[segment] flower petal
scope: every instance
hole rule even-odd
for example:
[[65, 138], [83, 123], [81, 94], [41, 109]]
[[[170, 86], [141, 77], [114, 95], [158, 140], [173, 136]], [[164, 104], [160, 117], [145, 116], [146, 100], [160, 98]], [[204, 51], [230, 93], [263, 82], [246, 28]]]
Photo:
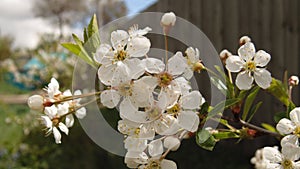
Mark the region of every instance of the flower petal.
[[60, 122], [58, 126], [60, 130], [66, 134], [67, 135], [68, 135], [69, 129], [68, 128], [64, 123]]
[[187, 67], [187, 63], [186, 65], [185, 60], [181, 52], [178, 52], [168, 60], [168, 70], [166, 71], [172, 75], [179, 75], [183, 74], [184, 71]]
[[115, 64], [106, 66], [105, 65], [101, 66], [100, 67], [98, 70], [98, 77], [101, 82], [106, 85], [111, 85], [113, 76], [116, 70], [117, 65]]
[[193, 91], [187, 94], [182, 96], [181, 103], [182, 108], [185, 109], [199, 109], [202, 104], [203, 104], [202, 101], [202, 96], [199, 91]]
[[161, 169], [177, 169], [177, 166], [175, 162], [170, 160], [163, 159], [161, 162]]
[[245, 63], [239, 56], [232, 55], [230, 56], [226, 59], [226, 69], [232, 72], [239, 72], [242, 68]]
[[111, 33], [111, 41], [113, 48], [117, 50], [121, 50], [124, 49], [124, 48], [128, 41], [129, 36], [127, 32], [123, 30], [116, 30]]
[[124, 145], [127, 150], [130, 151], [139, 152], [143, 152], [147, 147], [147, 141], [148, 140], [139, 138], [131, 137], [130, 136], [128, 137], [124, 140], [125, 145]]
[[255, 54], [254, 59], [254, 61], [257, 66], [261, 66], [262, 67], [266, 66], [269, 62], [271, 58], [270, 54], [269, 54], [262, 50], [260, 50]]
[[114, 58], [114, 51], [113, 51], [111, 46], [107, 44], [101, 44], [99, 48], [97, 50], [94, 56], [94, 60], [99, 63], [103, 65], [107, 65], [112, 63], [112, 59]]
[[100, 100], [103, 105], [109, 108], [113, 108], [116, 107], [116, 106], [119, 102], [121, 97], [117, 91], [115, 90], [106, 90], [101, 93], [100, 98], [102, 100]]
[[128, 151], [125, 156], [124, 162], [126, 163], [129, 168], [129, 165], [133, 165], [133, 167], [135, 163], [136, 165], [137, 166], [132, 168], [136, 168], [138, 165], [142, 164], [146, 164], [148, 159], [148, 157], [145, 152], [138, 152]]
[[81, 119], [85, 117], [86, 115], [86, 109], [87, 108], [83, 107], [81, 108], [77, 110], [76, 110], [75, 114], [77, 118]]
[[145, 58], [147, 59], [143, 59], [142, 61], [146, 71], [150, 73], [154, 73], [157, 74], [163, 71], [164, 71], [165, 67], [165, 65], [161, 60], [154, 58]]
[[169, 136], [165, 138], [164, 141], [164, 147], [173, 151], [176, 151], [179, 147], [181, 143], [179, 139], [177, 137], [173, 136]]
[[161, 140], [154, 140], [150, 142], [148, 146], [148, 151], [151, 157], [156, 157], [154, 156], [162, 155], [163, 151], [163, 145]]
[[259, 69], [257, 68], [254, 73], [254, 77], [255, 81], [257, 84], [259, 86], [264, 89], [268, 89], [266, 88], [270, 87], [272, 80], [272, 78], [270, 72], [265, 69]]
[[285, 147], [283, 146], [290, 144], [294, 145], [298, 147], [299, 145], [299, 141], [298, 136], [294, 135], [287, 135], [281, 139], [281, 147]]
[[195, 63], [199, 61], [199, 51], [196, 47], [195, 49], [191, 47], [188, 47], [185, 52], [188, 58], [188, 59], [191, 63]]
[[[292, 142], [289, 142], [285, 144], [284, 145], [282, 148], [282, 153], [285, 158], [290, 160], [293, 161], [298, 160], [300, 156], [300, 147], [299, 149], [298, 145], [293, 144]], [[292, 141], [294, 141], [293, 139]]]
[[68, 128], [72, 127], [74, 123], [74, 118], [72, 114], [70, 114], [66, 116], [65, 123]]
[[291, 111], [289, 115], [292, 122], [297, 123], [295, 124], [300, 124], [300, 107], [296, 107], [298, 108], [295, 108]]
[[142, 57], [146, 55], [149, 52], [151, 44], [149, 39], [145, 37], [136, 37], [132, 39], [131, 39], [127, 46], [127, 51], [130, 57]]
[[41, 116], [42, 119], [44, 124], [47, 128], [51, 128], [52, 127], [52, 123], [51, 119], [47, 116]]
[[172, 116], [164, 114], [162, 114], [161, 118], [157, 120], [154, 122], [155, 126], [155, 130], [158, 134], [163, 135], [172, 135], [178, 132], [180, 128], [180, 127], [176, 118]]
[[178, 116], [178, 124], [183, 128], [191, 132], [193, 132], [197, 131], [199, 124], [200, 120], [199, 122], [199, 118], [198, 116], [195, 112], [191, 111], [182, 111]]
[[276, 126], [276, 129], [280, 132], [278, 133], [284, 134], [288, 134], [292, 133], [295, 128], [295, 127], [292, 121], [288, 119], [284, 118], [280, 120]]
[[55, 105], [50, 106], [52, 107], [45, 107], [45, 110], [44, 111], [47, 116], [49, 116], [50, 119], [54, 118], [57, 114], [57, 109]]
[[255, 48], [254, 44], [251, 42], [247, 42], [238, 49], [238, 54], [244, 61], [248, 61], [252, 59], [254, 56], [256, 51]]
[[236, 78], [236, 83], [237, 87], [241, 90], [249, 90], [251, 87], [253, 82], [253, 78], [248, 72], [244, 71], [240, 73], [239, 73]]
[[129, 98], [124, 98], [124, 99], [120, 104], [120, 117], [123, 119], [127, 119], [131, 121], [139, 123], [140, 122], [144, 122], [146, 114], [142, 112], [138, 111], [138, 107], [134, 106], [131, 102]]
[[[189, 93], [189, 92], [192, 88], [189, 83], [191, 82], [187, 81], [184, 77], [179, 77], [175, 79], [174, 79], [172, 83], [171, 82], [171, 87], [173, 87], [174, 92], [182, 94], [186, 94]], [[179, 89], [181, 90], [178, 90]]]
[[59, 131], [56, 127], [53, 127], [53, 133], [55, 140], [56, 144], [60, 144], [61, 142], [61, 135]]
[[129, 70], [129, 73], [128, 73], [131, 79], [137, 79], [142, 75], [144, 74], [145, 70], [145, 69], [142, 64], [142, 61], [141, 60], [136, 58], [131, 58], [133, 59], [127, 59], [126, 58], [125, 63]]
[[278, 149], [277, 149], [273, 147], [264, 147], [263, 150], [263, 157], [267, 160], [268, 160], [272, 163], [278, 163], [282, 161], [282, 156]]

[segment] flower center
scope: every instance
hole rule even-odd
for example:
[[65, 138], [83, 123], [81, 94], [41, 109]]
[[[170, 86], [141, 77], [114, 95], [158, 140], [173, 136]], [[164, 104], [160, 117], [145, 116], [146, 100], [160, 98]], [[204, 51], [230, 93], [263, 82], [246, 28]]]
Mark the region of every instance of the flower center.
[[284, 169], [293, 169], [293, 164], [291, 160], [289, 160], [285, 159], [281, 164], [282, 165]]
[[254, 61], [248, 61], [246, 64], [246, 65], [245, 69], [249, 71], [254, 71], [256, 67], [256, 65]]
[[145, 169], [161, 169], [160, 163], [157, 161], [153, 161], [155, 160], [151, 161], [150, 160], [150, 164], [149, 162]]
[[168, 74], [170, 73], [164, 72], [162, 74], [161, 72], [158, 76], [158, 83], [160, 87], [165, 87], [169, 85], [173, 79], [172, 75]]
[[123, 61], [124, 60], [127, 58], [127, 52], [123, 50], [118, 51], [115, 55], [115, 59], [119, 61]]
[[293, 133], [299, 137], [300, 137], [300, 125], [299, 125], [294, 129]]
[[135, 135], [139, 135], [140, 133], [140, 128], [135, 129], [135, 133], [134, 131]]
[[132, 89], [130, 84], [122, 84], [124, 85], [120, 85], [118, 89], [118, 90], [122, 96], [132, 96]]
[[53, 126], [57, 127], [59, 123], [60, 122], [59, 117], [54, 117], [52, 120], [52, 122]]
[[178, 114], [180, 110], [180, 105], [179, 104], [175, 104], [174, 106], [167, 110], [167, 111], [169, 114], [178, 115]]

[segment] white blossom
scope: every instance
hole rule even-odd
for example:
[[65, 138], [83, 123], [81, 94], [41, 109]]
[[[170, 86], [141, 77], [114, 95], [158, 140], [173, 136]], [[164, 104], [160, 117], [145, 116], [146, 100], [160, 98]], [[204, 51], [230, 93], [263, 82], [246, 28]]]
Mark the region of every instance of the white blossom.
[[[101, 65], [98, 71], [98, 76], [101, 82], [106, 85], [111, 85], [116, 78], [118, 78], [120, 73], [123, 75], [128, 76], [132, 79], [136, 79], [144, 73], [144, 69], [141, 63], [141, 59], [137, 59], [146, 55], [150, 48], [151, 44], [149, 39], [143, 36], [138, 35], [143, 35], [147, 33], [147, 30], [141, 31], [131, 31], [129, 35], [126, 31], [120, 30], [111, 32], [111, 42], [112, 46], [105, 44], [101, 44], [97, 50], [94, 56], [95, 61], [101, 64]], [[133, 34], [137, 34], [136, 35], [132, 37]]]
[[58, 129], [58, 128], [67, 135], [68, 135], [69, 130], [67, 126], [63, 123], [60, 121], [60, 117], [68, 113], [68, 109], [69, 107], [67, 103], [63, 103], [65, 104], [60, 104], [57, 108], [54, 104], [50, 107], [45, 107], [45, 115], [41, 116], [42, 119], [45, 126], [46, 126], [47, 130], [46, 134], [48, 135], [52, 133], [53, 133], [55, 140], [56, 143], [59, 144], [61, 143], [61, 135]]
[[300, 153], [299, 149], [294, 149], [294, 147], [287, 146], [283, 146], [282, 148], [282, 152], [280, 152], [277, 148], [271, 147], [267, 147], [263, 148], [263, 156], [267, 161], [266, 168], [269, 169], [276, 169], [274, 168], [283, 169], [299, 169], [300, 167], [300, 161], [296, 161], [299, 157], [299, 153]]
[[292, 134], [298, 137], [300, 137], [300, 108], [298, 107], [296, 108], [294, 108], [289, 114], [290, 119], [284, 118], [280, 120], [276, 126], [276, 129], [282, 134], [286, 135], [288, 134]]
[[56, 96], [62, 93], [61, 92], [59, 89], [59, 85], [58, 81], [54, 78], [51, 78], [50, 84], [49, 82], [47, 89], [48, 95], [52, 100], [55, 96]]
[[185, 59], [186, 57], [187, 66], [188, 64], [187, 68], [186, 68], [183, 76], [188, 80], [192, 78], [193, 74], [194, 71], [199, 72], [200, 72], [204, 67], [201, 62], [199, 58], [199, 50], [196, 48], [188, 47], [185, 52], [186, 56]]
[[[69, 107], [75, 110], [75, 116], [80, 119], [84, 118], [86, 115], [86, 109], [85, 107], [81, 107], [80, 100], [81, 102], [81, 98], [76, 98], [78, 99], [71, 100], [66, 102], [69, 104]], [[74, 119], [73, 114], [72, 112], [71, 114], [67, 115], [65, 121], [67, 127], [72, 127], [74, 123]], [[63, 96], [67, 96], [68, 97], [72, 96], [72, 94], [70, 90], [67, 90], [63, 92]], [[82, 94], [83, 93], [79, 90], [77, 90], [74, 92], [74, 96], [77, 96]], [[77, 108], [80, 107], [79, 109]]]
[[259, 50], [257, 53], [255, 50], [254, 44], [250, 42], [248, 42], [241, 46], [238, 50], [238, 55], [240, 56], [233, 55], [229, 56], [226, 61], [226, 67], [229, 71], [234, 72], [241, 72], [237, 75], [236, 79], [236, 83], [237, 87], [241, 90], [249, 90], [251, 87], [254, 79], [258, 86], [259, 86], [264, 89], [268, 88], [270, 86], [272, 79], [270, 72], [268, 71], [264, 68], [268, 63], [270, 61], [271, 57], [269, 54], [262, 50]]

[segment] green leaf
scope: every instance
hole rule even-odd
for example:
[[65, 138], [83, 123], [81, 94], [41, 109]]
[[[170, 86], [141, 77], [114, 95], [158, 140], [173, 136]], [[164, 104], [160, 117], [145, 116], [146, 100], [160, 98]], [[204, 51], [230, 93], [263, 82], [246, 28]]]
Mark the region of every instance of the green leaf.
[[295, 107], [294, 103], [291, 101], [290, 100], [288, 95], [283, 84], [282, 83], [282, 82], [274, 78], [273, 79], [271, 83], [271, 85], [267, 90], [267, 91], [277, 98], [280, 101], [285, 105], [288, 107], [291, 106], [291, 107]]
[[229, 77], [224, 73], [223, 69], [222, 69], [218, 66], [216, 64], [215, 68], [223, 78], [226, 82], [227, 90], [227, 97], [232, 98], [234, 98], [235, 95], [234, 86], [230, 81]]
[[266, 129], [272, 132], [276, 132], [277, 130], [271, 125], [266, 123], [262, 123], [261, 126]]
[[287, 113], [285, 112], [279, 112], [281, 113], [276, 113], [274, 117], [274, 121], [277, 123], [283, 118], [288, 118], [287, 115]]
[[247, 97], [245, 101], [243, 114], [242, 115], [242, 120], [246, 120], [246, 119], [248, 115], [248, 113], [253, 103], [253, 102], [257, 95], [260, 89], [260, 88], [261, 87], [257, 86], [253, 88], [250, 93]]
[[80, 58], [87, 63], [96, 68], [97, 68], [97, 66], [94, 62], [88, 55], [85, 51], [83, 47], [77, 44], [78, 45], [71, 43], [62, 43], [61, 45], [68, 50]]
[[89, 37], [88, 38], [87, 28], [84, 28], [83, 36], [84, 38], [84, 42], [87, 42]]
[[77, 36], [78, 35], [72, 34], [72, 36], [74, 40], [77, 45], [82, 46], [84, 45], [83, 41], [79, 40], [81, 39]]
[[87, 28], [85, 30], [84, 28], [84, 33], [86, 37], [85, 36], [85, 40], [84, 44], [87, 52], [91, 57], [96, 51], [96, 50], [100, 45], [100, 35], [99, 33], [97, 20], [96, 15], [93, 15]]
[[241, 90], [239, 93], [238, 97], [237, 98], [241, 99], [239, 100], [245, 99], [243, 98], [247, 95], [248, 91], [249, 90]]
[[236, 138], [240, 138], [240, 137], [237, 133], [230, 131], [221, 132], [219, 131], [218, 133], [214, 133], [213, 136], [214, 138], [219, 140], [224, 139]]
[[250, 122], [259, 108], [260, 108], [263, 102], [261, 101], [259, 102], [254, 106], [252, 106], [249, 112], [249, 117], [247, 121], [248, 122]]
[[88, 35], [88, 39], [89, 38], [94, 35], [94, 34], [98, 32], [98, 27], [97, 18], [95, 14], [94, 14], [90, 21], [88, 26], [87, 29], [88, 33], [87, 31]]
[[210, 77], [212, 84], [213, 82], [214, 86], [216, 86], [222, 93], [223, 94], [226, 96], [227, 94], [227, 88], [225, 84], [219, 79], [213, 76]]
[[218, 114], [218, 113], [222, 113], [225, 109], [236, 104], [241, 100], [237, 98], [232, 98], [234, 99], [228, 99], [221, 102], [217, 104], [214, 108], [210, 109], [208, 116], [208, 117], [212, 117]]
[[216, 140], [215, 139], [207, 130], [203, 129], [201, 130], [199, 130], [196, 135], [196, 143], [201, 147], [204, 149], [211, 151], [212, 151], [216, 143]]
[[201, 107], [200, 112], [198, 112], [202, 115], [206, 115], [208, 111], [209, 107], [209, 106], [208, 102], [206, 102], [202, 104]]

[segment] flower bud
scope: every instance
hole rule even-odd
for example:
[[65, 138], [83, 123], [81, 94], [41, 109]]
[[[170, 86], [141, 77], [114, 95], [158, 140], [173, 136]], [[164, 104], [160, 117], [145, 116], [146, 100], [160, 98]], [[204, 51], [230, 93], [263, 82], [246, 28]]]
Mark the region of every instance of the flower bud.
[[233, 54], [226, 49], [225, 49], [221, 51], [220, 54], [220, 58], [224, 65], [225, 65], [227, 58]]
[[161, 21], [162, 26], [174, 26], [175, 24], [176, 19], [176, 15], [172, 12], [168, 12], [170, 13], [166, 13], [162, 16]]
[[299, 80], [298, 76], [291, 76], [288, 80], [289, 86], [297, 86], [299, 84]]
[[38, 95], [34, 95], [30, 97], [29, 97], [27, 102], [29, 107], [34, 110], [42, 110], [44, 106], [43, 107], [44, 99], [42, 96]]
[[171, 150], [171, 151], [175, 151], [179, 148], [181, 143], [180, 144], [180, 140], [176, 137], [172, 136], [169, 136], [165, 138], [164, 141], [164, 147]]
[[247, 36], [242, 36], [239, 40], [239, 45], [241, 46], [248, 42], [251, 42], [251, 38]]

